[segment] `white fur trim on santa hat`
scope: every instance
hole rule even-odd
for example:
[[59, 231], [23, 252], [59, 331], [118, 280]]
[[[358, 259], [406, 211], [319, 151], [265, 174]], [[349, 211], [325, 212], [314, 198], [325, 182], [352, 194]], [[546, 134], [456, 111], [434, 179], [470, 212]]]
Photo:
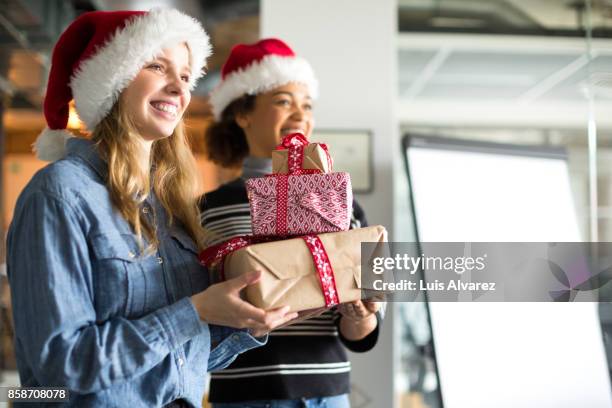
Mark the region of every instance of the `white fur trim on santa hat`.
[[300, 57], [284, 57], [276, 55], [269, 55], [243, 69], [237, 71], [230, 74], [211, 92], [210, 100], [215, 118], [219, 120], [224, 109], [234, 100], [245, 94], [258, 94], [289, 83], [296, 82], [305, 84], [309, 90], [310, 95], [314, 100], [318, 95], [318, 83], [311, 66], [306, 60]]
[[33, 149], [38, 159], [45, 161], [52, 162], [64, 158], [66, 149], [65, 147], [66, 141], [70, 138], [75, 136], [66, 129], [52, 130], [46, 127], [39, 135], [33, 145]]
[[113, 37], [91, 57], [84, 61], [71, 79], [70, 84], [75, 102], [75, 107], [80, 118], [91, 131], [108, 114], [122, 92], [135, 77], [143, 66], [157, 56], [162, 49], [173, 46], [182, 42], [187, 42], [191, 55], [191, 70], [190, 85], [193, 90], [197, 81], [203, 74], [202, 70], [211, 51], [209, 38], [198, 21], [174, 9], [154, 9], [148, 13], [131, 19], [123, 28], [117, 30]]

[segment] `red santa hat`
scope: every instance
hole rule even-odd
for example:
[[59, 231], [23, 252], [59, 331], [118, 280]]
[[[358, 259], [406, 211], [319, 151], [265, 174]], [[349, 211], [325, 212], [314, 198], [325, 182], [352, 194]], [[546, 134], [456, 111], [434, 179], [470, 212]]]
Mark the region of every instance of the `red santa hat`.
[[191, 68], [190, 85], [192, 89], [203, 74], [203, 69], [211, 50], [208, 36], [198, 21], [174, 9], [156, 9], [149, 11], [98, 11], [81, 14], [63, 33], [54, 48], [44, 104], [44, 114], [48, 126], [39, 136], [33, 147], [40, 159], [50, 161], [64, 157], [65, 141], [73, 135], [66, 129], [69, 113], [69, 102], [74, 99], [77, 113], [88, 129], [92, 130], [110, 111], [121, 93], [135, 77], [143, 66], [157, 56], [162, 49], [186, 42], [189, 48]]
[[253, 44], [239, 44], [233, 47], [229, 56], [222, 69], [220, 84], [211, 92], [210, 100], [215, 118], [219, 120], [224, 109], [234, 100], [245, 94], [255, 95], [292, 82], [302, 83], [307, 86], [311, 97], [315, 99], [318, 93], [318, 84], [312, 68], [306, 60], [295, 55], [294, 51], [284, 42], [275, 38], [261, 40]]

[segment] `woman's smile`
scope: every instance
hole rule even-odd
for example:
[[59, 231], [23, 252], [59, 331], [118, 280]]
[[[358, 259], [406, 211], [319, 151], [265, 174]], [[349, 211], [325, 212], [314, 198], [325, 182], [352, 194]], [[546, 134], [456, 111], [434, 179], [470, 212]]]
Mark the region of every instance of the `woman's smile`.
[[150, 102], [151, 107], [152, 105], [153, 110], [157, 115], [170, 120], [175, 120], [177, 116], [178, 108], [177, 104], [167, 101], [154, 101]]

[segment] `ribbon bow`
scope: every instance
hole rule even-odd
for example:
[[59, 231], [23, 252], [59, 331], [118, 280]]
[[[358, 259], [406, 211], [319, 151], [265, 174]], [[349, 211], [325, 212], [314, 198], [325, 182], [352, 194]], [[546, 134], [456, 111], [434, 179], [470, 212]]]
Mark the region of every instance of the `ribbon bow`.
[[309, 142], [303, 134], [299, 133], [295, 133], [284, 136], [280, 144], [276, 148], [276, 150], [281, 150], [288, 149], [292, 146], [306, 146]]

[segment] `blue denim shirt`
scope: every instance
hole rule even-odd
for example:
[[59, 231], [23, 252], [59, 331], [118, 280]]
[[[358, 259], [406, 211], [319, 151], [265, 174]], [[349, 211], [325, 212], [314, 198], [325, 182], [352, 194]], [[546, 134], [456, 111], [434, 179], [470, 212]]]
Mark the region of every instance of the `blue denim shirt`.
[[160, 246], [155, 254], [141, 255], [136, 238], [129, 225], [112, 206], [105, 182], [107, 168], [87, 139], [68, 140], [68, 157], [44, 168], [35, 175], [19, 197], [8, 237], [8, 272], [11, 289], [15, 327], [15, 348], [21, 382], [24, 387], [67, 387], [70, 391], [69, 407], [159, 407], [181, 397], [195, 406], [201, 406], [205, 384], [205, 372], [226, 367], [240, 353], [264, 343], [243, 331], [207, 324], [201, 321], [189, 297], [209, 286], [208, 273], [197, 261], [197, 248], [185, 231], [176, 225], [168, 226], [163, 208], [153, 197], [144, 204], [143, 211], [155, 216]]

